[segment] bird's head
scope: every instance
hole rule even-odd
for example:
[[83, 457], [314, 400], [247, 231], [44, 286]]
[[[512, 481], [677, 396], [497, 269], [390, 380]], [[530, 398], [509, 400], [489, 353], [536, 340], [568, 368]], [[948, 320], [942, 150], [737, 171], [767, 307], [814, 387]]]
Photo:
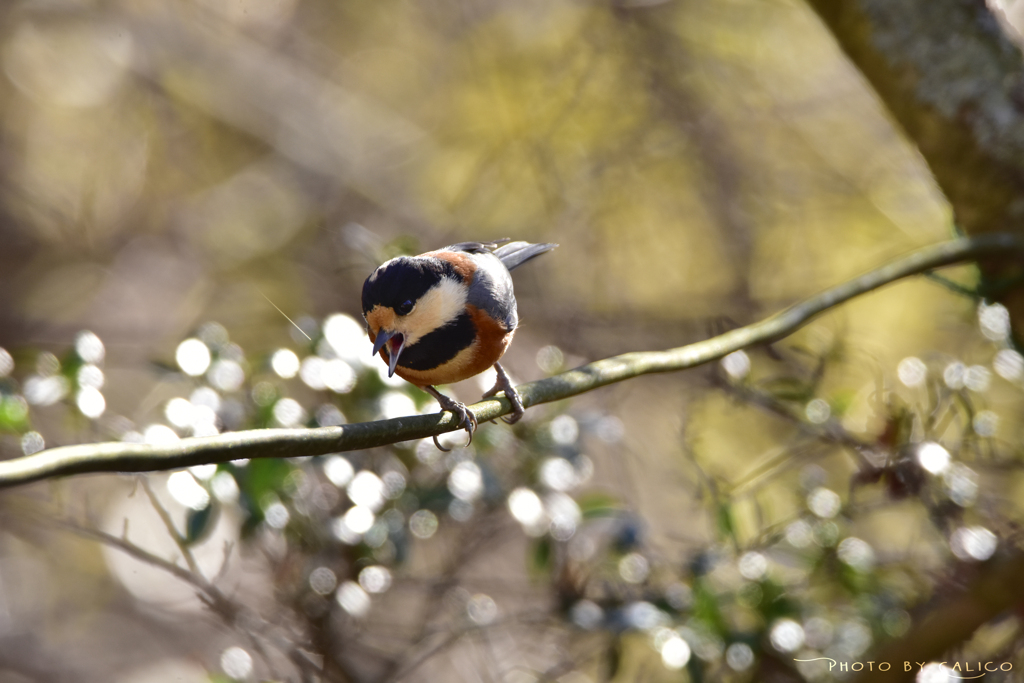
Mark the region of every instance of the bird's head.
[[380, 353], [389, 366], [389, 376], [393, 375], [403, 351], [414, 345], [427, 334], [454, 321], [465, 310], [467, 298], [467, 286], [449, 262], [436, 258], [420, 256], [394, 258], [379, 266], [365, 281], [362, 293], [362, 307], [370, 338], [374, 343], [373, 354]]

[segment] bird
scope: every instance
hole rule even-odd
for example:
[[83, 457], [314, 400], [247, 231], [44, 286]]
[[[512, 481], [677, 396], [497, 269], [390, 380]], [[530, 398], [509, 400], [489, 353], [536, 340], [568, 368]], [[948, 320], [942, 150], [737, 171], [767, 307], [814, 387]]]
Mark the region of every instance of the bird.
[[[414, 256], [398, 256], [380, 265], [365, 280], [362, 291], [362, 308], [369, 337], [373, 344], [372, 355], [379, 355], [388, 367], [388, 376], [397, 375], [433, 396], [443, 409], [455, 413], [460, 427], [467, 430], [470, 444], [478, 422], [466, 405], [439, 392], [434, 386], [462, 381], [493, 367], [498, 375], [494, 387], [484, 394], [485, 399], [502, 391], [514, 409], [505, 421], [512, 425], [525, 414], [522, 401], [499, 361], [510, 345], [519, 321], [510, 271], [559, 245], [551, 243], [532, 243], [504, 238], [489, 242], [462, 242]], [[449, 450], [441, 446], [434, 435], [434, 443], [440, 450]]]

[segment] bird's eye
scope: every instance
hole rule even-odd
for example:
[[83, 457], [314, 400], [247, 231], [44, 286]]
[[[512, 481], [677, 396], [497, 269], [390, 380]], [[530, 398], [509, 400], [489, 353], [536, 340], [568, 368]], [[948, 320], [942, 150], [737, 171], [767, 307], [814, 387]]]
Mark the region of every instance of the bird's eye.
[[396, 310], [399, 315], [406, 315], [412, 311], [414, 304], [411, 300], [408, 300], [398, 306]]

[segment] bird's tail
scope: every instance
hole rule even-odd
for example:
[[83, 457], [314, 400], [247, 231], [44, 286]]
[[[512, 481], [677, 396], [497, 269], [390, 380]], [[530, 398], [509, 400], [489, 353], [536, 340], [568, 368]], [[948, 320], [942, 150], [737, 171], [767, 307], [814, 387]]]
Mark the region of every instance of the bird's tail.
[[536, 244], [523, 241], [504, 243], [492, 252], [499, 258], [506, 268], [510, 271], [529, 260], [537, 256], [553, 249], [559, 245], [552, 243], [540, 243]]

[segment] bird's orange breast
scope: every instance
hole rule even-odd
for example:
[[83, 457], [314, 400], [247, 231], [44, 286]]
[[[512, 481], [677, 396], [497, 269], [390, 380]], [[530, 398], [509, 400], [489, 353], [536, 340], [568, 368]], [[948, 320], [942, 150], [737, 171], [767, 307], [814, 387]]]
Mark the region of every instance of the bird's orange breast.
[[402, 367], [400, 358], [395, 372], [403, 379], [419, 386], [450, 384], [470, 378], [486, 370], [499, 361], [512, 341], [514, 330], [507, 330], [504, 325], [489, 316], [479, 308], [467, 305], [467, 312], [470, 316], [476, 330], [476, 336], [473, 342], [448, 361], [435, 368], [427, 370], [414, 370]]

